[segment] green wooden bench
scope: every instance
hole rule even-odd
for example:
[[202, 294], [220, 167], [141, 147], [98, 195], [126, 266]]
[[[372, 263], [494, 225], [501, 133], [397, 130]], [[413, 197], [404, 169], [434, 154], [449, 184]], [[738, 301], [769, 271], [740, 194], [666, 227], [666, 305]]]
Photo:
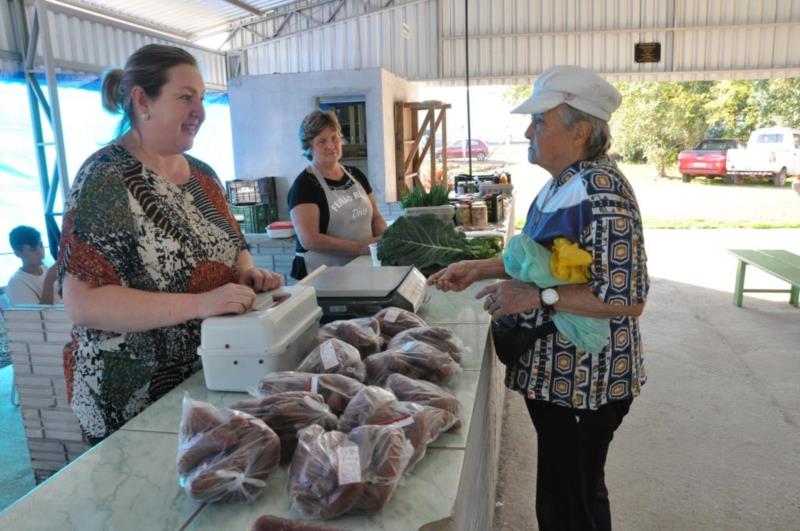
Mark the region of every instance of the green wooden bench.
[[[738, 308], [742, 306], [744, 292], [780, 293], [790, 293], [789, 302], [794, 308], [799, 306], [800, 284], [800, 256], [784, 250], [728, 249], [738, 260], [735, 289], [734, 294], [734, 303]], [[790, 289], [744, 289], [745, 272], [747, 265], [752, 265], [790, 284]]]

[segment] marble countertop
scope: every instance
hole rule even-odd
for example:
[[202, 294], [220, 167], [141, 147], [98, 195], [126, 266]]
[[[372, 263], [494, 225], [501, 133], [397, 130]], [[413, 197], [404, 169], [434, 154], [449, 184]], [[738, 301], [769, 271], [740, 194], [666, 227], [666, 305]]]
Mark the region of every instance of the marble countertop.
[[[281, 466], [272, 473], [262, 494], [251, 504], [202, 504], [192, 501], [179, 486], [176, 465], [177, 434], [184, 394], [219, 406], [228, 405], [245, 397], [244, 393], [227, 393], [206, 390], [201, 372], [196, 374], [130, 421], [119, 431], [66, 467], [0, 515], [0, 528], [19, 530], [53, 529], [72, 530], [146, 529], [247, 530], [262, 513], [298, 519], [307, 519], [292, 508], [286, 491], [288, 466]], [[429, 324], [446, 327], [464, 342], [465, 350], [461, 371], [451, 385], [462, 403], [465, 419], [460, 432], [444, 434], [429, 446], [426, 457], [418, 463], [412, 473], [402, 479], [390, 501], [381, 512], [371, 516], [353, 515], [330, 521], [326, 524], [344, 529], [385, 530], [410, 530], [448, 519], [452, 515], [465, 458], [481, 372], [493, 350], [487, 348], [490, 319], [474, 296], [481, 286], [474, 286], [460, 293], [443, 293], [431, 289], [429, 300], [419, 313]]]

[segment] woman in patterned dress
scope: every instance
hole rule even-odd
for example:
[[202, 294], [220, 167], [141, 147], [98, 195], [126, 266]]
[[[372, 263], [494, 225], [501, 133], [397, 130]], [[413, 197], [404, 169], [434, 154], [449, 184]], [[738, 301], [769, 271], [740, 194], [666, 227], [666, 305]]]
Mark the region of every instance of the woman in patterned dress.
[[116, 141], [91, 155], [79, 170], [66, 203], [58, 271], [67, 313], [74, 324], [72, 344], [64, 351], [69, 400], [90, 443], [100, 441], [200, 368], [197, 352], [201, 319], [216, 315], [246, 312], [252, 305], [256, 292], [279, 287], [282, 276], [255, 267], [240, 229], [229, 211], [220, 181], [209, 166], [183, 152], [190, 148], [204, 118], [203, 102], [205, 87], [194, 57], [179, 48], [155, 44], [142, 47], [129, 58], [124, 70], [110, 70], [103, 79], [103, 105], [108, 111], [124, 113]]

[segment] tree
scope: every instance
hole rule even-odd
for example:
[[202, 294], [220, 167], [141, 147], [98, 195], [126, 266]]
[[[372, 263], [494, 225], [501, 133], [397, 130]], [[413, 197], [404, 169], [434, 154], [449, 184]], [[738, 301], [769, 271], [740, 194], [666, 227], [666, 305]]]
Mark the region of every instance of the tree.
[[641, 154], [651, 163], [655, 165], [660, 176], [665, 175], [667, 166], [675, 163], [679, 151], [688, 145], [693, 145], [701, 139], [707, 127], [703, 106], [708, 101], [711, 84], [707, 82], [679, 83], [662, 83], [621, 83], [616, 86], [623, 95], [622, 105], [613, 115], [611, 125], [615, 148], [622, 156]]
[[532, 90], [532, 85], [515, 85], [507, 88], [503, 93], [503, 99], [510, 104], [515, 106], [531, 96]]
[[709, 127], [706, 133], [707, 138], [721, 138], [746, 139], [750, 132], [756, 127], [757, 113], [753, 98], [753, 82], [737, 80], [718, 81], [711, 86], [709, 101], [703, 106], [706, 113], [706, 121]]

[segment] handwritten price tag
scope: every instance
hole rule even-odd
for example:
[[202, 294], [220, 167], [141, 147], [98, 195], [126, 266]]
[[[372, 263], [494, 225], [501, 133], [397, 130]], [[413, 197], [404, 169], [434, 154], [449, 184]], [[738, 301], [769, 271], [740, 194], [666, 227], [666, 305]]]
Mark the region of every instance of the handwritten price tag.
[[320, 355], [323, 366], [325, 370], [331, 369], [339, 364], [339, 363], [334, 350], [334, 345], [332, 340], [329, 340], [320, 345]]
[[355, 445], [350, 445], [346, 446], [341, 446], [337, 448], [337, 455], [339, 462], [338, 476], [339, 485], [344, 485], [361, 482], [361, 469], [359, 448]]

